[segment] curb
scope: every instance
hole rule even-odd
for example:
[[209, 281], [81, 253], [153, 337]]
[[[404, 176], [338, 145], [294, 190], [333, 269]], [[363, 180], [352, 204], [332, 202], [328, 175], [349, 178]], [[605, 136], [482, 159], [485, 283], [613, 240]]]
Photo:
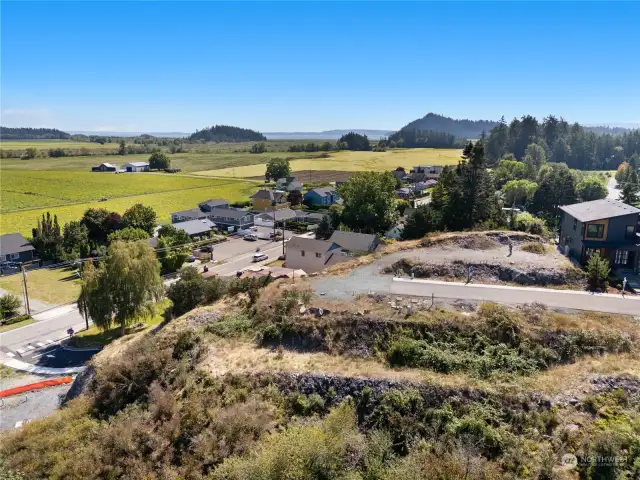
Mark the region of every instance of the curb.
[[67, 375], [80, 373], [86, 369], [87, 366], [63, 368], [40, 367], [15, 359], [1, 361], [7, 367], [17, 370], [25, 371], [30, 373], [42, 375]]
[[69, 376], [66, 377], [58, 378], [15, 387], [0, 391], [0, 398], [5, 398], [14, 395], [31, 391], [38, 390], [48, 387], [71, 383], [73, 382], [73, 378]]
[[66, 344], [66, 342], [69, 342], [67, 338], [64, 339], [60, 341], [60, 346], [63, 350], [79, 352], [84, 352], [101, 351], [103, 347], [87, 347], [83, 348], [73, 347]]

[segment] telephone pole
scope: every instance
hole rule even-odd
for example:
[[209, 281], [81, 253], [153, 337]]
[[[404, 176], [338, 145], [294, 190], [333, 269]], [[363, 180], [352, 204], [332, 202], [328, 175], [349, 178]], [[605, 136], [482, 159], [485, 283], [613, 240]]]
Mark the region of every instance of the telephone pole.
[[24, 292], [25, 303], [26, 311], [27, 315], [30, 315], [30, 307], [28, 294], [27, 279], [27, 275], [26, 271], [22, 265], [21, 266], [22, 274], [23, 278]]

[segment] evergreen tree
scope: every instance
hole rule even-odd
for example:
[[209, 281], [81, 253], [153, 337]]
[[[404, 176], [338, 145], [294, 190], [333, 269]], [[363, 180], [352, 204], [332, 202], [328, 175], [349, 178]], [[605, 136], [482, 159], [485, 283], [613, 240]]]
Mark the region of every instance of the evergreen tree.
[[610, 270], [608, 259], [601, 258], [599, 253], [595, 252], [589, 259], [587, 263], [588, 283], [589, 290], [594, 291], [605, 291], [608, 286], [608, 277]]
[[440, 213], [431, 205], [421, 205], [408, 217], [402, 233], [402, 240], [423, 238], [428, 233], [440, 230], [442, 219]]
[[628, 167], [627, 173], [621, 184], [621, 190], [619, 200], [624, 203], [634, 206], [640, 202], [640, 184], [637, 170]]
[[316, 239], [325, 240], [331, 237], [334, 230], [333, 226], [331, 223], [328, 215], [325, 215], [318, 226], [315, 233]]
[[60, 227], [57, 219], [57, 215], [51, 216], [49, 211], [45, 214], [42, 214], [42, 220], [38, 219], [37, 227], [32, 229], [32, 243], [42, 260], [58, 260], [62, 255], [62, 249], [63, 239]]
[[126, 149], [126, 145], [124, 140], [119, 141], [119, 145], [118, 154], [123, 156], [127, 154]]

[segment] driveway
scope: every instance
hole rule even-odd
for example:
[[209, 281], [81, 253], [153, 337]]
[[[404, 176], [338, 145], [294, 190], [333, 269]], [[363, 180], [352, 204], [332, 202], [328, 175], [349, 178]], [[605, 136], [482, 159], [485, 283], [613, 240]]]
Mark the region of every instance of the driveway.
[[609, 199], [614, 200], [618, 200], [619, 196], [620, 196], [621, 190], [617, 188], [617, 182], [614, 177], [610, 178], [607, 184], [607, 189], [608, 193], [606, 198]]

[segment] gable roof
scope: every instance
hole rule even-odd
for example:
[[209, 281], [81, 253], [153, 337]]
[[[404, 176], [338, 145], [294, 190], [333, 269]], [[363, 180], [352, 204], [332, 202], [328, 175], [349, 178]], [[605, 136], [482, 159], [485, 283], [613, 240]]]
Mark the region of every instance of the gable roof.
[[338, 245], [344, 249], [353, 252], [368, 252], [374, 248], [377, 236], [373, 234], [365, 234], [361, 233], [340, 231], [335, 230], [329, 240], [330, 241]]
[[202, 202], [197, 205], [201, 206], [206, 205], [213, 208], [214, 207], [218, 207], [222, 205], [228, 206], [229, 204], [226, 200], [220, 199], [209, 199], [208, 201]]
[[208, 232], [215, 227], [215, 224], [208, 219], [203, 219], [193, 220], [182, 222], [172, 224], [176, 229], [183, 230], [189, 235], [196, 235], [202, 233]]
[[24, 237], [19, 233], [12, 233], [0, 236], [0, 255], [5, 255], [13, 253], [19, 253], [24, 252], [36, 250], [35, 249], [32, 244]]
[[254, 215], [250, 212], [245, 210], [240, 210], [231, 208], [213, 207], [210, 212], [206, 212], [209, 216], [216, 217], [223, 217], [228, 218], [239, 219], [245, 216], [250, 215]]
[[320, 240], [309, 238], [294, 236], [287, 243], [287, 250], [291, 249], [298, 250], [303, 250], [306, 252], [320, 253], [324, 254], [330, 250], [337, 247], [332, 241]]
[[171, 213], [172, 216], [181, 216], [193, 218], [195, 219], [200, 218], [205, 218], [208, 216], [209, 212], [203, 212], [198, 208], [192, 208], [194, 209], [190, 209]]
[[608, 199], [602, 199], [588, 202], [584, 202], [560, 207], [560, 209], [581, 222], [586, 222], [640, 213], [640, 209], [624, 203]]
[[256, 215], [258, 217], [262, 219], [272, 220], [275, 219], [276, 221], [289, 220], [297, 217], [298, 216], [295, 211], [289, 208], [283, 208], [283, 209], [272, 211], [267, 211], [263, 213]]
[[314, 188], [309, 190], [307, 193], [314, 192], [323, 197], [324, 197], [331, 194], [331, 195], [335, 195], [338, 191], [333, 187], [317, 187], [319, 188]]
[[104, 166], [111, 168], [117, 168], [117, 166], [113, 164], [105, 162], [102, 163], [97, 167]]
[[125, 167], [128, 166], [140, 167], [149, 166], [149, 163], [147, 162], [130, 162], [124, 165]]
[[286, 197], [287, 193], [285, 192], [274, 190], [260, 189], [249, 198], [256, 199], [263, 199], [277, 202], [282, 200], [283, 197]]

